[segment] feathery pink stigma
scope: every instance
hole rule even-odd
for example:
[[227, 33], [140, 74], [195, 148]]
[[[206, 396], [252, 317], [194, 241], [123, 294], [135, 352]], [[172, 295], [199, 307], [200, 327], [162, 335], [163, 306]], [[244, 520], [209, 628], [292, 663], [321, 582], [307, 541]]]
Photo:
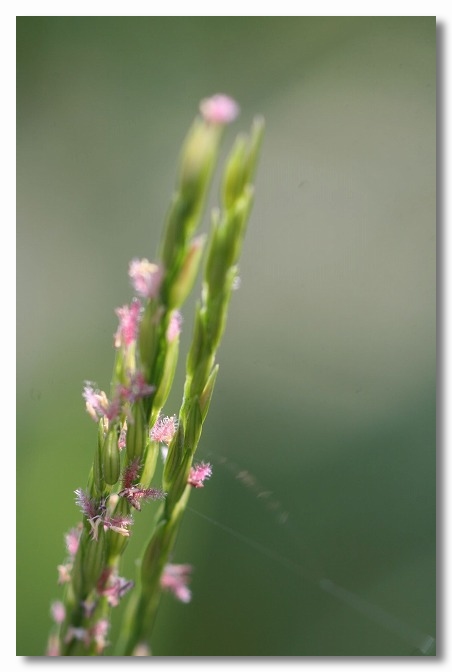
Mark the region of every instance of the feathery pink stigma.
[[141, 302], [136, 298], [134, 298], [131, 303], [130, 307], [126, 305], [115, 310], [115, 312], [119, 319], [119, 325], [114, 337], [114, 342], [116, 349], [123, 345], [127, 347], [136, 341], [141, 309]]
[[203, 99], [200, 104], [200, 111], [205, 121], [212, 124], [223, 125], [228, 124], [235, 120], [239, 113], [239, 106], [232, 98], [224, 94], [217, 94], [209, 98]]
[[141, 466], [140, 458], [136, 458], [125, 467], [122, 477], [122, 483], [123, 489], [127, 489], [131, 487], [134, 483], [138, 476], [139, 471]]
[[94, 499], [90, 498], [86, 492], [81, 489], [78, 489], [74, 491], [76, 495], [76, 503], [81, 509], [85, 516], [89, 519], [93, 519], [99, 515], [98, 507]]
[[210, 464], [202, 462], [195, 465], [191, 468], [188, 480], [188, 484], [192, 485], [193, 487], [198, 488], [204, 487], [204, 480], [210, 478], [212, 474], [212, 469]]
[[188, 603], [191, 599], [191, 592], [187, 586], [192, 570], [191, 565], [185, 564], [167, 564], [164, 569], [163, 573], [160, 580], [161, 587], [166, 590], [172, 592], [175, 597], [184, 603]]
[[170, 443], [177, 429], [178, 423], [177, 417], [175, 415], [170, 417], [159, 417], [157, 421], [150, 431], [150, 437], [153, 441], [168, 444]]
[[148, 299], [155, 298], [159, 292], [161, 281], [163, 277], [162, 269], [156, 264], [150, 262], [146, 259], [139, 260], [134, 258], [129, 265], [129, 276], [132, 280], [132, 284], [136, 292], [141, 296]]
[[118, 495], [126, 498], [130, 505], [132, 505], [136, 510], [141, 511], [141, 505], [140, 500], [147, 501], [164, 499], [166, 495], [162, 490], [151, 488], [142, 488], [139, 486], [131, 486], [122, 490]]

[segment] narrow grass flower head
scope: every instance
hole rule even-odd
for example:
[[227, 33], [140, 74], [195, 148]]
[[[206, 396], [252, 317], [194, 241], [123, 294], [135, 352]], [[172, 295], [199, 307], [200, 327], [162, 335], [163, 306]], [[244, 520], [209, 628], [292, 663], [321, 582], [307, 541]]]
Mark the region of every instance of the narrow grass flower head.
[[162, 270], [160, 266], [145, 259], [134, 259], [130, 262], [129, 269], [129, 277], [131, 278], [132, 284], [136, 292], [141, 296], [148, 299], [155, 298], [158, 294], [163, 274]]
[[239, 107], [236, 101], [230, 97], [224, 94], [217, 94], [209, 98], [203, 99], [200, 104], [200, 111], [205, 121], [212, 124], [221, 125], [229, 124], [235, 120], [239, 113]]

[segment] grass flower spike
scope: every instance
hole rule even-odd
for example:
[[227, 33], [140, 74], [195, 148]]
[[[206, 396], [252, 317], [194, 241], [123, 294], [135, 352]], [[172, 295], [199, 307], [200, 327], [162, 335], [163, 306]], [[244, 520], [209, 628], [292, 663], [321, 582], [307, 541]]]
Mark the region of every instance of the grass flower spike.
[[[105, 392], [87, 380], [82, 393], [88, 415], [97, 425], [97, 436], [93, 437], [93, 459], [86, 485], [75, 490], [75, 500], [83, 520], [65, 535], [67, 556], [58, 569], [58, 584], [62, 586], [63, 596], [50, 604], [53, 623], [47, 646], [47, 656], [101, 656], [107, 648], [118, 656], [150, 655], [150, 640], [162, 592], [168, 591], [185, 604], [193, 598], [188, 585], [193, 567], [172, 562], [176, 538], [190, 493], [205, 486], [213, 471], [210, 463], [193, 462], [213, 393], [218, 371], [217, 354], [225, 328], [231, 294], [238, 285], [238, 263], [254, 195], [253, 178], [263, 134], [263, 121], [256, 119], [248, 136], [239, 135], [224, 166], [220, 207], [212, 214], [210, 234], [198, 233], [225, 127], [237, 118], [239, 107], [235, 101], [222, 93], [200, 101], [200, 115], [194, 120], [182, 148], [174, 193], [169, 207], [156, 261], [136, 257], [130, 262], [128, 272], [134, 295], [129, 304], [116, 309], [118, 325], [113, 337], [115, 356], [109, 390]], [[178, 413], [164, 415], [179, 359], [183, 306], [199, 276], [202, 272], [202, 293], [197, 305], [192, 339], [185, 365], [185, 381]], [[134, 578], [120, 577], [121, 559], [128, 546], [136, 514], [155, 518]], [[110, 641], [111, 611], [125, 598], [127, 603], [118, 641]], [[165, 458], [161, 483], [157, 482], [156, 467], [160, 453]]]

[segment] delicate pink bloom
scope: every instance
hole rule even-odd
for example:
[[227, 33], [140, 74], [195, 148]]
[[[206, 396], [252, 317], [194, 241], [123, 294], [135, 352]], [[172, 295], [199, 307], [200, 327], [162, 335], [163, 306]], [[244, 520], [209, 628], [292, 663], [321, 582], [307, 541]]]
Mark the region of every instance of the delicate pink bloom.
[[136, 298], [134, 298], [131, 303], [130, 307], [126, 305], [115, 310], [115, 312], [119, 319], [119, 325], [114, 337], [114, 343], [116, 348], [123, 346], [127, 347], [136, 341], [141, 310], [141, 302]]
[[191, 599], [191, 592], [187, 586], [193, 568], [187, 564], [167, 564], [165, 567], [162, 575], [160, 581], [162, 588], [173, 593], [176, 598], [185, 603], [188, 603]]
[[228, 124], [235, 120], [239, 113], [239, 106], [232, 98], [224, 94], [217, 94], [209, 98], [203, 99], [200, 104], [200, 110], [203, 117], [208, 123], [222, 125]]
[[115, 421], [121, 411], [121, 402], [120, 398], [116, 398], [111, 401], [109, 401], [104, 391], [95, 390], [92, 383], [86, 381], [82, 396], [84, 397], [86, 404], [86, 409], [90, 416], [96, 421], [101, 418], [105, 418], [110, 422]]
[[192, 485], [193, 487], [198, 488], [204, 487], [203, 481], [211, 477], [212, 471], [211, 464], [202, 462], [191, 468], [188, 480], [188, 484]]
[[66, 564], [64, 565], [59, 565], [57, 566], [58, 574], [58, 584], [63, 585], [61, 584], [69, 583], [71, 580], [71, 576], [72, 564]]
[[168, 444], [170, 443], [177, 429], [178, 423], [177, 417], [175, 415], [170, 417], [159, 417], [155, 424], [152, 428], [150, 432], [150, 437], [153, 441]]
[[182, 314], [176, 310], [172, 312], [166, 334], [167, 339], [169, 343], [173, 342], [180, 334], [182, 321]]
[[66, 613], [65, 608], [63, 603], [59, 601], [54, 601], [51, 606], [51, 614], [53, 619], [55, 623], [60, 624], [64, 621]]
[[98, 583], [97, 590], [99, 594], [107, 598], [108, 603], [113, 607], [118, 606], [120, 600], [134, 585], [134, 581], [128, 581], [107, 569], [107, 572], [102, 576]]
[[118, 387], [119, 394], [122, 399], [132, 404], [138, 399], [148, 396], [155, 391], [155, 386], [147, 384], [145, 380], [144, 375], [140, 370], [130, 375], [129, 383], [127, 386], [123, 385]]
[[130, 531], [128, 528], [132, 525], [134, 521], [132, 516], [115, 516], [113, 517], [105, 517], [102, 521], [105, 529], [109, 529], [122, 535], [127, 537], [130, 536]]
[[78, 549], [79, 541], [81, 533], [82, 527], [80, 524], [78, 527], [70, 529], [68, 533], [65, 536], [66, 547], [68, 552], [71, 557], [74, 557]]
[[150, 262], [146, 259], [133, 259], [129, 265], [129, 276], [132, 280], [132, 284], [136, 292], [141, 296], [148, 299], [155, 298], [158, 294], [163, 276], [162, 269], [156, 264]]

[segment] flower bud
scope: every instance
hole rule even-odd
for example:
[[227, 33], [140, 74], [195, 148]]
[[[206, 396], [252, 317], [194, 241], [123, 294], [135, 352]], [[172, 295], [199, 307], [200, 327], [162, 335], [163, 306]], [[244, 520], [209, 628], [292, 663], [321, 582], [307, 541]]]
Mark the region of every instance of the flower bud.
[[180, 270], [177, 277], [173, 283], [169, 294], [168, 303], [170, 309], [180, 307], [184, 302], [191, 291], [197, 276], [205, 244], [206, 238], [205, 234], [195, 238], [191, 243], [186, 253]]
[[219, 365], [217, 364], [212, 371], [205, 386], [199, 399], [199, 405], [201, 413], [202, 418], [202, 422], [204, 422], [208, 412], [219, 368]]
[[133, 461], [135, 458], [141, 460], [145, 446], [147, 435], [143, 409], [142, 400], [138, 400], [133, 404], [132, 411], [132, 418], [128, 425], [126, 440], [126, 448], [129, 461]]
[[85, 597], [95, 587], [104, 567], [107, 543], [106, 538], [106, 533], [101, 523], [98, 530], [97, 539], [90, 538], [86, 540], [84, 548], [83, 579], [83, 586]]
[[179, 346], [179, 339], [177, 338], [168, 344], [162, 375], [155, 394], [153, 404], [153, 408], [158, 409], [163, 408], [166, 402], [170, 392], [174, 377], [178, 360]]
[[219, 128], [197, 119], [193, 124], [184, 144], [181, 155], [180, 162], [179, 183], [182, 195], [192, 202], [198, 200], [204, 192], [211, 173], [221, 134]]
[[[112, 558], [120, 556], [123, 552], [128, 543], [129, 539], [127, 536], [118, 533], [110, 532], [109, 535], [109, 556]], [[115, 508], [111, 515], [113, 516], [124, 517], [128, 516], [130, 511], [130, 507], [126, 499], [122, 497], [119, 497]]]
[[164, 491], [170, 491], [173, 482], [179, 470], [183, 458], [184, 448], [184, 430], [183, 423], [179, 422], [177, 430], [170, 444], [165, 462], [162, 482]]
[[202, 417], [198, 399], [199, 398], [195, 396], [190, 405], [185, 426], [185, 440], [184, 442], [185, 450], [190, 452], [193, 455], [197, 447], [202, 430]]
[[120, 472], [120, 452], [118, 446], [118, 439], [116, 429], [114, 426], [108, 433], [104, 441], [102, 449], [102, 466], [104, 478], [107, 484], [112, 485], [116, 484], [119, 478]]

